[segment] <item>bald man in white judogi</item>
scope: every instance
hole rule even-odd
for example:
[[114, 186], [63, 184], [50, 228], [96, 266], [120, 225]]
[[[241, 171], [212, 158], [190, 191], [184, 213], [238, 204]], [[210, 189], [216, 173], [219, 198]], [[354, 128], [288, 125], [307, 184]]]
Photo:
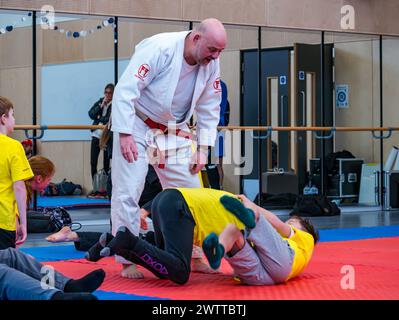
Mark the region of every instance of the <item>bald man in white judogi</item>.
[[[126, 226], [135, 235], [139, 234], [140, 220], [138, 201], [142, 192], [148, 168], [148, 147], [160, 146], [162, 139], [166, 149], [172, 145], [183, 152], [167, 158], [163, 168], [154, 165], [163, 187], [201, 187], [198, 174], [206, 162], [208, 146], [214, 146], [219, 119], [221, 95], [219, 56], [226, 45], [227, 37], [223, 25], [217, 19], [206, 19], [198, 27], [191, 31], [158, 34], [144, 40], [138, 44], [127, 68], [115, 88], [112, 104], [112, 129], [114, 136], [112, 171], [113, 189], [111, 203], [112, 231], [113, 235], [120, 226]], [[196, 128], [196, 148], [194, 152], [187, 148], [187, 139], [173, 135], [166, 135], [155, 144], [153, 136], [148, 134], [150, 127], [143, 120], [148, 117], [152, 122], [166, 126], [173, 121], [178, 129], [189, 131], [187, 125], [195, 110], [197, 118]], [[129, 266], [127, 261], [120, 257], [116, 260], [125, 264], [122, 276], [134, 278], [143, 277], [133, 266]]]

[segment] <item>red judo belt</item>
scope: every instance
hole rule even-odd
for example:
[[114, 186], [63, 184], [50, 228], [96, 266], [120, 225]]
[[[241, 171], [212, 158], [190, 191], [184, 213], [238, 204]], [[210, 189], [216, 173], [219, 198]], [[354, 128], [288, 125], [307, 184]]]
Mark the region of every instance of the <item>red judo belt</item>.
[[[190, 132], [185, 131], [180, 129], [173, 130], [169, 130], [168, 127], [162, 124], [156, 122], [151, 119], [141, 111], [136, 109], [136, 114], [143, 122], [147, 124], [149, 128], [157, 130], [159, 130], [164, 134], [174, 134], [178, 136], [182, 137], [186, 139], [193, 139], [193, 134]], [[161, 163], [157, 166], [162, 169], [165, 168], [165, 163]]]

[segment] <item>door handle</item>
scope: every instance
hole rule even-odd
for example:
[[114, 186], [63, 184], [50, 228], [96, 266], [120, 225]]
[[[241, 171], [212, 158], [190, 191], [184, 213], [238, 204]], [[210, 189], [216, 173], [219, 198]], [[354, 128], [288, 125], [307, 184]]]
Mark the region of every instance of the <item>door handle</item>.
[[303, 118], [302, 125], [305, 126], [307, 125], [306, 118], [306, 95], [305, 91], [301, 90], [303, 91], [300, 91], [300, 93], [302, 97], [302, 105], [303, 111], [302, 109], [303, 113], [302, 111]]
[[281, 113], [280, 117], [281, 121], [280, 122], [281, 126], [284, 126], [284, 102], [285, 98], [288, 98], [287, 95], [281, 95], [280, 98], [280, 113]]

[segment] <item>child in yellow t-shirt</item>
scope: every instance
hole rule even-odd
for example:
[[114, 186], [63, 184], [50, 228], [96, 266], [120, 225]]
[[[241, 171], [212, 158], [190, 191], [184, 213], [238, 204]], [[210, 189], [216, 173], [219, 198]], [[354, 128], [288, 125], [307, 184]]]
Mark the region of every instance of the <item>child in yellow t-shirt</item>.
[[256, 205], [244, 196], [239, 194], [240, 201], [230, 197], [224, 206], [239, 218], [248, 207], [255, 213], [256, 226], [245, 235], [233, 224], [228, 224], [220, 234], [210, 233], [203, 242], [203, 249], [212, 268], [218, 268], [224, 256], [233, 269], [236, 276], [244, 283], [251, 285], [272, 285], [285, 282], [299, 275], [309, 263], [314, 247], [318, 240], [318, 232], [309, 220], [297, 216], [293, 216], [285, 222], [281, 221], [276, 215]]
[[[0, 96], [0, 191], [0, 249], [5, 249], [9, 247], [14, 247], [21, 244], [26, 240], [27, 234], [26, 209], [26, 203], [27, 195], [24, 181], [33, 177], [33, 173], [26, 157], [23, 147], [20, 142], [8, 137], [13, 131], [15, 123], [14, 112], [12, 103], [7, 99]], [[20, 232], [17, 236], [16, 229], [16, 212], [19, 212], [20, 224]]]

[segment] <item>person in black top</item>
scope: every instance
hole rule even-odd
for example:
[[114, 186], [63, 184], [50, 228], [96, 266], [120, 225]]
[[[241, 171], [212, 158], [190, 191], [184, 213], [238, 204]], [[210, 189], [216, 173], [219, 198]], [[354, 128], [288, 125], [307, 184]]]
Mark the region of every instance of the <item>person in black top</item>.
[[[100, 98], [90, 109], [88, 113], [89, 116], [93, 121], [92, 125], [104, 125], [108, 123], [110, 118], [111, 112], [111, 106], [114, 89], [114, 85], [111, 83], [107, 84], [104, 90], [104, 97]], [[93, 179], [97, 171], [98, 158], [100, 151], [100, 139], [102, 135], [103, 131], [102, 129], [92, 129], [91, 154], [91, 174]], [[104, 150], [103, 165], [104, 170], [108, 173], [110, 166], [110, 158], [107, 153], [107, 148]]]

